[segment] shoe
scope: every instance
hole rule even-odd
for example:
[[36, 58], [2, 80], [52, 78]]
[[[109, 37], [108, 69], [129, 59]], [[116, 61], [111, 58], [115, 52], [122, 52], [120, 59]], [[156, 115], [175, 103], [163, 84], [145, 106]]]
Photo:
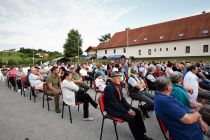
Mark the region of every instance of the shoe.
[[145, 106], [140, 105], [139, 107], [143, 114], [143, 117], [146, 118], [150, 118], [150, 115], [149, 117], [147, 110], [143, 107]]
[[22, 90], [18, 89], [18, 93], [19, 92]]
[[52, 98], [48, 96], [47, 99], [48, 100], [52, 100]]
[[146, 135], [144, 135], [144, 140], [152, 140], [154, 139], [150, 138]]
[[87, 121], [93, 121], [94, 119], [95, 118], [87, 117], [89, 118], [85, 118], [82, 120]]
[[61, 113], [61, 110], [58, 108], [56, 108], [55, 111], [57, 113]]
[[37, 95], [32, 93], [32, 96], [37, 97]]

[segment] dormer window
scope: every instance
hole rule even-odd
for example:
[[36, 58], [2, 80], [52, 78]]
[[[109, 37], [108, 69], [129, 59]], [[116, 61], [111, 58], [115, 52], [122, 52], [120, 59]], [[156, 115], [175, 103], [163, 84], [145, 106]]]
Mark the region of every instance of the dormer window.
[[204, 29], [202, 33], [204, 34], [208, 34], [208, 29], [205, 30]]
[[145, 36], [144, 41], [147, 41], [149, 39], [146, 37]]
[[159, 40], [160, 38], [160, 40], [164, 39], [164, 36], [160, 36]]
[[183, 37], [184, 35], [184, 33], [180, 33], [179, 36], [179, 37]]

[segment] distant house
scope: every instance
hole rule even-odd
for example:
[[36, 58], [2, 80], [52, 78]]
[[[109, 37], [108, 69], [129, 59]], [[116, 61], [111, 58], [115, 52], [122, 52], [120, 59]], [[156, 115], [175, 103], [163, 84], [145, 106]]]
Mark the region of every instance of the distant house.
[[16, 51], [16, 49], [9, 49], [7, 50], [3, 50], [3, 52], [8, 53], [12, 53]]
[[46, 57], [49, 56], [48, 53], [40, 52], [41, 53], [36, 53], [35, 55], [42, 58], [42, 57]]
[[90, 46], [84, 51], [88, 54], [86, 55], [93, 58], [96, 58], [97, 54], [96, 56], [97, 51], [94, 49], [97, 47]]
[[[101, 56], [101, 57], [109, 55], [123, 55], [128, 58], [130, 57], [139, 58], [156, 58], [169, 57], [173, 58], [177, 57], [210, 56], [210, 47], [209, 49], [210, 41], [210, 13], [203, 13], [198, 15], [174, 20], [160, 23], [146, 26], [133, 29], [126, 28], [126, 30], [115, 33], [109, 41], [105, 43], [100, 43], [95, 49], [94, 47], [94, 52], [97, 52], [97, 57]], [[88, 48], [88, 52], [89, 50], [92, 48]]]

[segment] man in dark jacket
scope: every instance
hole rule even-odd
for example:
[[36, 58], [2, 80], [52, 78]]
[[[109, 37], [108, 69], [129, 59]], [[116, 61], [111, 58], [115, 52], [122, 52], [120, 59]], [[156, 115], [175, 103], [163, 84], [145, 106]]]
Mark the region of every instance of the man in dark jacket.
[[123, 97], [122, 90], [120, 86], [121, 78], [121, 74], [118, 72], [116, 71], [112, 73], [111, 78], [112, 76], [112, 81], [107, 85], [104, 91], [104, 97], [105, 109], [107, 113], [108, 114], [114, 117], [117, 117], [122, 119], [128, 122], [130, 129], [135, 139], [136, 140], [153, 140], [144, 134], [146, 131], [145, 127], [141, 114], [140, 110], [137, 109], [132, 107], [131, 105], [127, 103], [126, 99]]

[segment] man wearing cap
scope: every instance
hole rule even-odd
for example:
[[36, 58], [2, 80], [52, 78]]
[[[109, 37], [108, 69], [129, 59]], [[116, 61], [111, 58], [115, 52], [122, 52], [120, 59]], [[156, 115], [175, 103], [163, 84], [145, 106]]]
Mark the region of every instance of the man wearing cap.
[[114, 117], [117, 117], [122, 119], [128, 122], [130, 129], [135, 139], [136, 140], [153, 140], [145, 135], [146, 130], [145, 127], [141, 114], [140, 110], [137, 109], [132, 107], [131, 105], [127, 103], [126, 99], [123, 97], [122, 90], [120, 86], [121, 79], [121, 75], [119, 72], [115, 71], [111, 74], [112, 79], [109, 83], [104, 90], [104, 97], [105, 109], [107, 113], [108, 114]]

